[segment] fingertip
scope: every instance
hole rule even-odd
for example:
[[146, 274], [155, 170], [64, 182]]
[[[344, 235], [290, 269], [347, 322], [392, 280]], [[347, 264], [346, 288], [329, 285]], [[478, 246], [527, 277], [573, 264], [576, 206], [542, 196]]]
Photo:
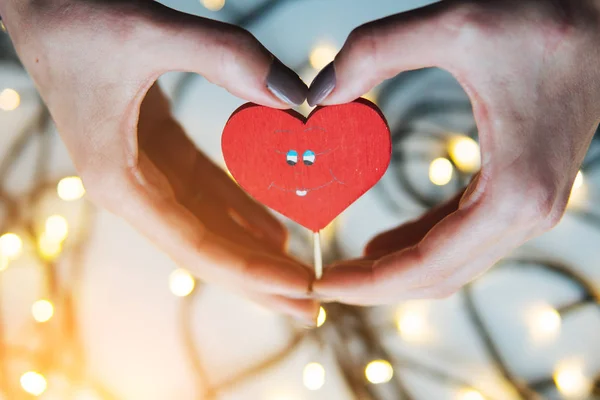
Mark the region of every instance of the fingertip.
[[311, 83], [308, 90], [307, 101], [311, 107], [321, 104], [331, 93], [334, 89], [337, 81], [334, 63], [333, 61], [320, 71]]
[[290, 106], [300, 106], [307, 98], [308, 88], [296, 73], [282, 63], [275, 57], [273, 57], [266, 80], [266, 87], [278, 100]]

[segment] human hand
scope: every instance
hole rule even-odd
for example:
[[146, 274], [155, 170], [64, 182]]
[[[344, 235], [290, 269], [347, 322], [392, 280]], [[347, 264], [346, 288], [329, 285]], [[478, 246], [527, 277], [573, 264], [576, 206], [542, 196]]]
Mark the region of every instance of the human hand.
[[410, 13], [397, 15], [364, 25], [352, 33], [333, 63], [321, 72], [309, 88], [308, 103], [328, 105], [347, 102], [367, 92], [378, 83], [403, 71], [427, 67], [440, 67], [452, 73], [469, 95], [479, 132], [482, 167], [464, 193], [415, 221], [378, 236], [367, 245], [364, 258], [332, 265], [314, 286], [315, 293], [321, 298], [362, 305], [384, 304], [414, 298], [436, 298], [448, 296], [485, 271], [501, 258], [526, 241], [550, 229], [558, 223], [566, 207], [574, 180], [599, 121], [600, 73], [597, 68], [600, 52], [600, 5], [593, 1], [490, 0], [486, 1], [445, 1]]
[[248, 32], [233, 26], [176, 12], [151, 1], [115, 1], [107, 2], [72, 0], [40, 1], [0, 0], [0, 12], [22, 61], [46, 103], [92, 200], [128, 221], [180, 264], [205, 281], [225, 286], [267, 306], [294, 316], [305, 324], [314, 324], [319, 305], [306, 297], [312, 276], [308, 269], [285, 254], [286, 233], [282, 225], [261, 206], [252, 201], [226, 174], [197, 150], [171, 115], [168, 102], [154, 83], [161, 74], [171, 70], [196, 72], [238, 96], [257, 103], [279, 108], [304, 101], [307, 89], [295, 74], [280, 63]]

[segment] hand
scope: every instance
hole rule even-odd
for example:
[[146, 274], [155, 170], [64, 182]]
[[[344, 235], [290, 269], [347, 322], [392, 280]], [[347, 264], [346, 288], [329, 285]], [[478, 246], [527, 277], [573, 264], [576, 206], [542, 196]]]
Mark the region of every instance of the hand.
[[291, 314], [306, 324], [314, 324], [319, 305], [306, 297], [312, 276], [310, 270], [284, 254], [286, 232], [274, 217], [244, 194], [230, 178], [197, 150], [171, 115], [168, 102], [154, 83], [161, 74], [170, 70], [193, 71], [249, 101], [284, 109], [304, 100], [307, 89], [297, 76], [279, 62], [248, 32], [230, 25], [179, 13], [151, 1], [117, 1], [105, 2], [73, 0], [38, 1], [0, 0], [0, 11], [22, 61], [35, 82], [52, 115], [92, 200], [125, 219], [181, 264], [206, 281], [226, 286], [272, 308]]
[[352, 33], [333, 63], [321, 72], [309, 88], [308, 103], [328, 105], [347, 102], [365, 93], [378, 83], [403, 71], [427, 67], [440, 67], [452, 73], [469, 95], [478, 127], [481, 147], [482, 168], [464, 193], [415, 221], [378, 236], [367, 246], [365, 258], [333, 265], [313, 287], [319, 297], [363, 305], [389, 303], [411, 298], [435, 298], [448, 296], [479, 275], [519, 245], [556, 225], [564, 212], [574, 180], [599, 121], [600, 4], [593, 1], [475, 0], [469, 1], [445, 1], [410, 13], [392, 16], [360, 27]]

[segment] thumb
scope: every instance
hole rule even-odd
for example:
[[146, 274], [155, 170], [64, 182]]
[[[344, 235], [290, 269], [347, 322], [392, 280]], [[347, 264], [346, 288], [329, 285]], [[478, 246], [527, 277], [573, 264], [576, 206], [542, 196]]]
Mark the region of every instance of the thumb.
[[308, 88], [297, 74], [283, 64], [275, 57], [249, 32], [234, 25], [181, 13], [154, 2], [151, 16], [150, 31], [147, 39], [151, 45], [154, 55], [159, 57], [158, 63], [154, 61], [158, 74], [173, 70], [194, 72], [204, 76], [207, 80], [224, 88], [234, 95], [249, 101], [277, 108], [286, 108], [304, 103]]
[[379, 83], [404, 71], [435, 66], [441, 66], [452, 52], [450, 48], [452, 33], [452, 24], [440, 20], [447, 17], [451, 11], [447, 1], [406, 13], [398, 14], [368, 23], [357, 28], [351, 33], [334, 61], [321, 70], [311, 84], [308, 94], [308, 105], [329, 105], [349, 102], [366, 93]]

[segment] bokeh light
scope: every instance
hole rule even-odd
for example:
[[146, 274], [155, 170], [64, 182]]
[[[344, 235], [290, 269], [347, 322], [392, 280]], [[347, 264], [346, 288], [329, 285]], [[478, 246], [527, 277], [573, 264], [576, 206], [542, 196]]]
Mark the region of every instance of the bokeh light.
[[380, 384], [388, 382], [392, 379], [393, 375], [393, 367], [388, 361], [384, 360], [374, 360], [367, 365], [365, 369], [365, 375], [368, 381], [374, 384]]
[[485, 400], [484, 396], [479, 392], [473, 389], [463, 389], [458, 392], [456, 396], [456, 400]]
[[50, 261], [55, 259], [59, 256], [62, 251], [62, 244], [60, 241], [52, 240], [45, 232], [40, 235], [38, 239], [38, 250], [40, 257], [46, 260]]
[[329, 43], [321, 43], [314, 47], [311, 51], [309, 57], [309, 61], [312, 67], [317, 70], [320, 70], [326, 66], [332, 61], [333, 61], [338, 51], [338, 49], [333, 45]]
[[587, 398], [591, 388], [590, 380], [585, 376], [583, 362], [580, 360], [565, 360], [558, 364], [554, 372], [553, 377], [558, 390], [564, 396], [568, 398]]
[[5, 257], [9, 260], [17, 258], [21, 254], [23, 245], [21, 238], [17, 234], [8, 232], [0, 236], [0, 254]]
[[225, 4], [225, 0], [200, 0], [201, 4], [209, 10], [213, 11], [217, 11], [221, 10], [224, 6]]
[[65, 240], [68, 234], [68, 222], [63, 216], [59, 215], [53, 215], [46, 219], [45, 228], [45, 233], [48, 240], [56, 242], [61, 242]]
[[441, 186], [448, 184], [451, 180], [453, 175], [453, 167], [451, 163], [448, 159], [441, 157], [442, 158], [437, 158], [432, 161], [429, 168], [429, 178], [432, 183], [436, 185]]
[[0, 110], [6, 111], [10, 111], [14, 110], [19, 107], [21, 101], [19, 93], [13, 89], [8, 88], [0, 91]]
[[465, 173], [473, 173], [479, 170], [481, 164], [480, 157], [480, 151], [479, 144], [471, 138], [466, 136], [456, 136], [449, 141], [448, 152], [452, 160], [458, 169]]
[[47, 382], [44, 376], [39, 373], [32, 371], [30, 371], [25, 373], [21, 376], [20, 381], [23, 390], [32, 395], [37, 396], [41, 395], [45, 391], [47, 387]]
[[324, 384], [325, 380], [325, 370], [321, 364], [314, 362], [306, 365], [303, 371], [303, 383], [306, 388], [310, 390], [317, 390], [321, 388]]
[[33, 303], [31, 310], [33, 317], [36, 321], [41, 323], [46, 322], [51, 319], [54, 313], [54, 309], [53, 305], [49, 300], [42, 299]]
[[415, 343], [430, 341], [432, 335], [431, 328], [428, 321], [428, 317], [429, 303], [417, 300], [413, 301], [407, 302], [398, 307], [396, 314], [396, 325], [399, 335], [408, 342]]
[[79, 199], [85, 195], [85, 189], [82, 181], [80, 177], [74, 176], [66, 177], [62, 179], [58, 182], [57, 189], [57, 193], [60, 198], [65, 201], [74, 201]]
[[321, 327], [325, 322], [327, 317], [325, 309], [322, 307], [320, 307], [317, 319], [317, 327]]
[[530, 308], [530, 309], [526, 316], [529, 330], [529, 334], [532, 340], [540, 344], [544, 344], [556, 339], [560, 331], [561, 325], [561, 317], [557, 310], [550, 306], [545, 304], [541, 304]]
[[187, 270], [179, 268], [175, 270], [170, 274], [169, 279], [169, 288], [173, 294], [179, 297], [184, 297], [190, 294], [193, 290], [195, 286], [195, 280], [191, 274]]

